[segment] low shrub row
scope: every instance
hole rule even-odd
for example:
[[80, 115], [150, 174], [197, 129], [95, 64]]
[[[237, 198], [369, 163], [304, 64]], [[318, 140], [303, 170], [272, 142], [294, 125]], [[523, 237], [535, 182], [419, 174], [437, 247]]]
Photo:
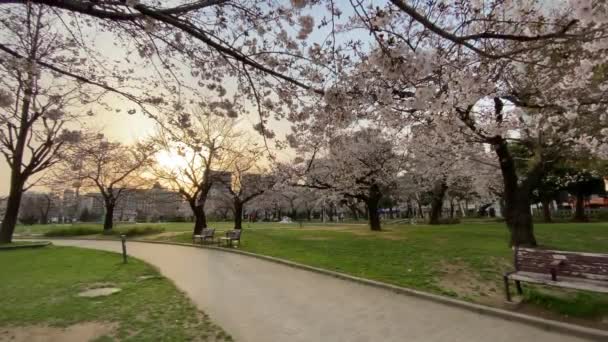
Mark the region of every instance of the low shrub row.
[[156, 234], [164, 232], [164, 228], [148, 226], [134, 226], [130, 227], [121, 227], [115, 228], [110, 231], [103, 231], [98, 228], [86, 227], [71, 227], [53, 229], [43, 234], [48, 237], [61, 237], [80, 236], [101, 234], [108, 235], [120, 235], [124, 234], [128, 237]]
[[136, 227], [120, 228], [114, 229], [109, 232], [104, 232], [105, 235], [125, 235], [128, 237], [156, 234], [164, 232], [164, 228], [158, 227], [146, 226], [141, 227]]
[[85, 227], [68, 227], [66, 228], [59, 228], [53, 229], [45, 233], [44, 232], [44, 236], [51, 237], [58, 237], [77, 236], [90, 235], [99, 234], [100, 230], [95, 228]]

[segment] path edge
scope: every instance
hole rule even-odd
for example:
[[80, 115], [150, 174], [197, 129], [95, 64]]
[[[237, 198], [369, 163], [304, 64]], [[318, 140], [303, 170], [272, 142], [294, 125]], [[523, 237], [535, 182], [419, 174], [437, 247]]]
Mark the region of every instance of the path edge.
[[[313, 272], [349, 281], [390, 291], [404, 295], [412, 296], [442, 304], [464, 309], [481, 314], [489, 315], [510, 321], [514, 321], [530, 325], [549, 331], [560, 332], [579, 337], [596, 341], [608, 341], [608, 331], [601, 330], [542, 318], [468, 302], [452, 298], [434, 294], [364, 278], [302, 264], [275, 257], [239, 250], [234, 248], [218, 247], [207, 245], [175, 242], [134, 239], [128, 239], [127, 242], [133, 242], [170, 245], [214, 250], [243, 255], [268, 261], [299, 269]], [[118, 242], [121, 240], [104, 238], [47, 238], [49, 240], [114, 241]]]
[[50, 241], [38, 241], [40, 242], [24, 245], [16, 245], [12, 246], [10, 245], [0, 246], [0, 251], [5, 250], [10, 251], [8, 250], [27, 249], [32, 249], [45, 247], [50, 245], [53, 243]]

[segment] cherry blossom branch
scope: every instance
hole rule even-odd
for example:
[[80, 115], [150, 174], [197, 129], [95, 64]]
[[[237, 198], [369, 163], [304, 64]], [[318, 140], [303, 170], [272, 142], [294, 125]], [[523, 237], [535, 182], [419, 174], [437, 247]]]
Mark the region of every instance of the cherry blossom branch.
[[533, 36], [506, 34], [501, 33], [485, 32], [462, 36], [456, 35], [445, 30], [437, 25], [421, 14], [413, 7], [407, 4], [402, 0], [389, 0], [396, 6], [426, 28], [441, 37], [451, 41], [457, 44], [462, 45], [484, 57], [498, 59], [522, 52], [528, 49], [515, 50], [499, 55], [489, 53], [477, 47], [468, 41], [472, 40], [487, 39], [506, 40], [520, 42], [529, 42], [544, 41], [559, 38], [570, 38], [575, 36], [566, 33], [577, 24], [578, 20], [572, 20], [565, 25], [558, 31], [546, 34]]

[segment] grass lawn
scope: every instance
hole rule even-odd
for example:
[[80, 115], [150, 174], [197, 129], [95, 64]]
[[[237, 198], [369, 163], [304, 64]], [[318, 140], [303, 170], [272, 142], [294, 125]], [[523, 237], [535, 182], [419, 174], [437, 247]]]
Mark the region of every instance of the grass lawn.
[[[302, 227], [298, 224], [263, 223], [245, 224], [241, 249], [252, 252], [287, 259], [305, 264], [408, 287], [498, 307], [504, 307], [502, 277], [503, 272], [512, 270], [512, 253], [508, 246], [508, 233], [504, 223], [482, 220], [471, 220], [461, 224], [438, 226], [395, 224], [385, 224], [382, 232], [371, 232], [365, 224], [336, 224], [304, 223]], [[534, 314], [608, 329], [608, 295], [524, 285], [524, 304], [514, 309]], [[573, 223], [535, 224], [536, 236], [541, 245], [556, 249], [608, 253], [608, 223]], [[146, 239], [191, 242], [192, 223], [160, 223], [166, 233], [145, 236]], [[233, 226], [229, 221], [209, 224], [218, 229], [218, 235]]]
[[[175, 288], [172, 282], [164, 278], [151, 266], [132, 257], [127, 264], [122, 264], [120, 254], [69, 247], [46, 247], [38, 249], [25, 249], [0, 252], [0, 264], [2, 268], [0, 275], [0, 291], [2, 298], [0, 309], [0, 338], [29, 331], [43, 330], [43, 334], [59, 334], [60, 328], [73, 329], [100, 329], [101, 333], [94, 341], [191, 341], [231, 341], [230, 337], [210, 321], [204, 313], [198, 311], [185, 295]], [[83, 290], [107, 286], [119, 287], [122, 291], [106, 297], [88, 298], [76, 296]]]

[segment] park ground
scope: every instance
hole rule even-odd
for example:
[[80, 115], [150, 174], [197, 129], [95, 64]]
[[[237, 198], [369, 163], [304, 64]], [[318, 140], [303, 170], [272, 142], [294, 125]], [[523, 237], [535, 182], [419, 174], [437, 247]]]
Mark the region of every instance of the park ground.
[[[78, 248], [49, 246], [35, 249], [0, 250], [0, 262], [2, 269], [0, 276], [0, 292], [3, 298], [0, 308], [0, 341], [90, 341], [104, 342], [117, 340], [126, 341], [231, 341], [230, 337], [211, 321], [204, 313], [197, 310], [193, 303], [167, 279], [161, 276], [155, 268], [134, 258], [124, 265], [119, 254]], [[120, 288], [120, 292], [104, 297], [89, 298], [77, 296], [82, 291], [108, 286]]]
[[[501, 274], [512, 269], [512, 253], [508, 245], [508, 234], [504, 223], [485, 220], [469, 220], [461, 224], [436, 226], [400, 224], [385, 224], [382, 232], [371, 232], [363, 222], [328, 224], [309, 222], [287, 224], [262, 222], [244, 224], [241, 249], [247, 251], [281, 258], [313, 266], [478, 303], [602, 329], [608, 329], [608, 295], [526, 285], [521, 304], [505, 305]], [[535, 225], [537, 238], [542, 247], [565, 250], [608, 253], [608, 223], [596, 222], [592, 223], [559, 223]], [[134, 238], [178, 242], [191, 242], [192, 223], [118, 224], [115, 234], [126, 233]], [[75, 224], [71, 225], [21, 226], [16, 232], [21, 236], [45, 237], [43, 235], [117, 238], [101, 234], [101, 225]], [[209, 225], [216, 228], [218, 236], [232, 227], [232, 222], [214, 222]]]

